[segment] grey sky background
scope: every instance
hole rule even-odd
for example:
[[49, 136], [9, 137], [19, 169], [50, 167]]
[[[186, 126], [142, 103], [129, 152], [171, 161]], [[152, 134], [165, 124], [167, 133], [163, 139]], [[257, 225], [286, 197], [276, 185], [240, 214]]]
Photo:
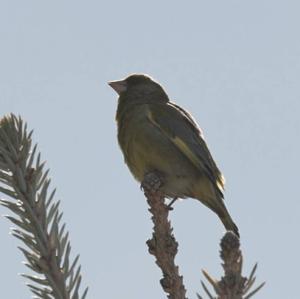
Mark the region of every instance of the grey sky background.
[[[115, 112], [118, 98], [105, 82], [123, 77], [133, 72], [146, 72], [162, 83], [171, 98], [191, 112], [201, 127], [211, 150], [226, 178], [226, 204], [240, 229], [244, 261], [244, 271], [248, 274], [255, 262], [259, 262], [258, 281], [267, 281], [267, 286], [254, 298], [297, 299], [300, 261], [299, 220], [300, 206], [299, 182], [300, 40], [299, 1], [232, 1], [42, 1], [0, 1], [0, 99], [2, 115], [12, 112], [21, 115], [34, 130], [34, 139], [51, 169], [52, 187], [57, 187], [75, 253], [80, 253], [85, 284], [90, 286], [89, 298], [165, 298], [158, 281], [162, 276], [144, 242], [150, 237], [152, 225], [144, 196], [124, 164], [116, 139]], [[177, 260], [184, 278], [189, 298], [196, 298], [195, 292], [203, 294], [200, 283], [202, 267], [215, 276], [220, 277], [219, 241], [225, 230], [214, 214], [194, 200], [186, 200], [176, 204], [171, 216], [175, 234], [180, 244]], [[18, 273], [26, 271], [21, 262], [23, 258], [15, 247], [20, 244], [8, 234], [11, 224], [1, 217], [0, 222], [1, 254], [0, 263], [1, 295], [8, 298], [29, 298], [30, 294]], [[8, 213], [4, 208], [0, 208], [1, 215]]]

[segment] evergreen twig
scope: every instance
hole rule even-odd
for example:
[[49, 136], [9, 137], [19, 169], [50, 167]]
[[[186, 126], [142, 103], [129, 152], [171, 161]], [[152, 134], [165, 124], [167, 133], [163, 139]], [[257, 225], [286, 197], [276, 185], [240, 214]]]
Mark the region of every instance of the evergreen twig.
[[152, 220], [154, 224], [152, 238], [147, 241], [149, 253], [155, 256], [157, 265], [159, 266], [163, 273], [163, 277], [160, 281], [162, 287], [165, 292], [169, 294], [168, 299], [186, 299], [186, 291], [183, 282], [183, 277], [179, 275], [179, 268], [175, 264], [175, 257], [177, 253], [178, 244], [173, 234], [173, 229], [169, 220], [168, 221], [168, 216], [170, 209], [164, 202], [164, 195], [158, 190], [162, 182], [159, 176], [155, 173], [150, 173], [146, 175], [142, 184], [147, 201], [150, 207], [149, 210], [152, 215]]
[[11, 211], [15, 216], [5, 216], [18, 228], [12, 229], [12, 235], [21, 240], [25, 246], [19, 248], [27, 260], [25, 264], [30, 270], [34, 271], [36, 275], [22, 275], [31, 281], [28, 286], [36, 298], [47, 299], [86, 299], [87, 287], [80, 297], [79, 290], [81, 282], [80, 266], [77, 264], [78, 256], [71, 263], [70, 256], [71, 247], [68, 233], [65, 229], [65, 224], [61, 224], [62, 214], [59, 210], [59, 201], [54, 202], [55, 189], [49, 194], [50, 179], [48, 177], [49, 170], [44, 170], [45, 162], [41, 162], [41, 156], [37, 152], [37, 146], [32, 146], [32, 132], [27, 132], [27, 126], [20, 118], [12, 114], [0, 119], [0, 191], [13, 199], [11, 200], [0, 199], [0, 203]]
[[[224, 270], [224, 275], [219, 281], [213, 278], [204, 270], [202, 270], [205, 277], [213, 288], [217, 295], [218, 296], [212, 296], [207, 287], [202, 280], [201, 284], [204, 290], [207, 295], [210, 299], [249, 299], [261, 289], [265, 284], [265, 282], [262, 283], [252, 291], [249, 292], [253, 285], [255, 281], [255, 274], [257, 267], [257, 263], [254, 267], [250, 274], [249, 278], [242, 276], [242, 264], [243, 260], [242, 255], [240, 248], [240, 242], [238, 238], [235, 234], [231, 232], [227, 232], [222, 239], [220, 245], [221, 247], [220, 256], [223, 261], [222, 265]], [[198, 294], [199, 299], [203, 298]]]

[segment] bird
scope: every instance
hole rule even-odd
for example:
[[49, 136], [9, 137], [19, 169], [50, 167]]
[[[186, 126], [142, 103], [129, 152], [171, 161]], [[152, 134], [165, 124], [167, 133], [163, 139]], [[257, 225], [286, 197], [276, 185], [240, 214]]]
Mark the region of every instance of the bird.
[[124, 79], [107, 82], [118, 94], [118, 103], [116, 115], [118, 143], [123, 153], [124, 159], [130, 171], [137, 181], [142, 182], [146, 174], [157, 171], [163, 178], [163, 184], [161, 190], [166, 198], [193, 198], [198, 200], [214, 212], [221, 220], [226, 230], [232, 231], [239, 237], [239, 229], [232, 219], [224, 203], [224, 194], [225, 180], [223, 175], [217, 166], [210, 152], [200, 128], [190, 113], [170, 100], [165, 90], [156, 80], [145, 74], [132, 74]]

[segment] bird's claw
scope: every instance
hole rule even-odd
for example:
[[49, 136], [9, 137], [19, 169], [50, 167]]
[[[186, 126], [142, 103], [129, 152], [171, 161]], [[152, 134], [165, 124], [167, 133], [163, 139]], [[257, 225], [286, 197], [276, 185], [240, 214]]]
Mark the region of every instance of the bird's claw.
[[167, 206], [170, 211], [171, 211], [175, 208], [173, 208], [173, 204], [177, 201], [178, 197], [174, 197]]

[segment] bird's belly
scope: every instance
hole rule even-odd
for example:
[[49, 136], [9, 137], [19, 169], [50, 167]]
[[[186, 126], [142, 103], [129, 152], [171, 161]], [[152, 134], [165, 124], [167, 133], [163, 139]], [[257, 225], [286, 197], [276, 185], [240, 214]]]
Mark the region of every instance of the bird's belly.
[[198, 172], [190, 162], [164, 135], [159, 132], [152, 132], [148, 134], [144, 130], [143, 134], [138, 134], [129, 141], [125, 159], [131, 171], [138, 181], [142, 181], [146, 173], [154, 171], [157, 171], [161, 173], [163, 177], [163, 186], [162, 188], [167, 197], [186, 197], [190, 195], [190, 190], [199, 176]]

